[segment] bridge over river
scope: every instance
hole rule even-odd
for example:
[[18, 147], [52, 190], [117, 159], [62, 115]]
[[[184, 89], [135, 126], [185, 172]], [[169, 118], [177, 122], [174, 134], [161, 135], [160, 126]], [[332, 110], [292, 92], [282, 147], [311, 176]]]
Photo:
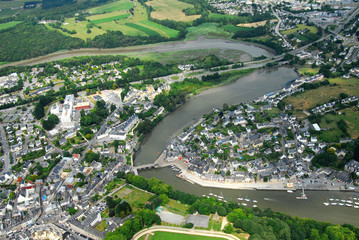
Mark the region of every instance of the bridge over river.
[[180, 168], [177, 160], [175, 161], [166, 161], [166, 154], [164, 150], [162, 153], [157, 159], [154, 163], [144, 164], [136, 166], [133, 166], [133, 160], [132, 163], [132, 169], [135, 175], [138, 175], [138, 171], [141, 170], [143, 170], [155, 168], [161, 168], [170, 166], [174, 165]]

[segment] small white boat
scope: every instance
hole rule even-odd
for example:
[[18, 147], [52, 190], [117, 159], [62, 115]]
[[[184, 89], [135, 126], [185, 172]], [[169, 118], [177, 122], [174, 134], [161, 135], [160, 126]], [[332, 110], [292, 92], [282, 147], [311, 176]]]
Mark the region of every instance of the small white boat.
[[349, 200], [347, 200], [347, 203], [353, 203], [353, 201]]
[[347, 207], [353, 207], [353, 205], [351, 204], [346, 204]]
[[359, 205], [359, 202], [355, 202], [354, 204]]
[[353, 200], [359, 200], [357, 198], [353, 198]]
[[257, 205], [253, 205], [253, 207], [257, 207]]
[[331, 205], [337, 205], [337, 202], [332, 202]]
[[335, 201], [339, 201], [339, 199], [335, 199]]
[[355, 204], [354, 208], [358, 209], [359, 207], [359, 206], [356, 206]]
[[254, 203], [257, 203], [257, 200], [253, 200]]
[[247, 198], [243, 199], [248, 202], [251, 200]]
[[344, 206], [344, 203], [339, 203], [340, 206]]
[[287, 193], [293, 193], [293, 191], [291, 190], [287, 190]]
[[206, 195], [202, 195], [202, 197], [206, 197]]
[[227, 201], [228, 200], [224, 200], [222, 201], [226, 203]]
[[214, 197], [219, 197], [215, 194], [213, 194]]
[[212, 196], [214, 194], [210, 192], [209, 195]]
[[334, 199], [332, 198], [330, 198], [329, 201], [334, 201]]
[[329, 206], [331, 204], [328, 202], [324, 202], [325, 207], [326, 206]]
[[243, 206], [247, 206], [247, 204], [246, 203], [242, 203]]
[[236, 198], [241, 201], [244, 199], [242, 198]]
[[341, 202], [346, 202], [346, 200], [344, 199], [342, 199]]

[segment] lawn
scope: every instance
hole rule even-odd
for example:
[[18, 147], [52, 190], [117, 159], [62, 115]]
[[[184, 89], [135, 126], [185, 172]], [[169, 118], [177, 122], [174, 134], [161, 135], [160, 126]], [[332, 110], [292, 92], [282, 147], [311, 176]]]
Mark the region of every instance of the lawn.
[[195, 15], [187, 16], [181, 11], [184, 9], [188, 8], [193, 7], [193, 5], [176, 0], [154, 0], [152, 1], [146, 2], [147, 5], [152, 7], [155, 10], [151, 12], [151, 17], [162, 20], [166, 19], [178, 21], [192, 21], [200, 17], [200, 15]]
[[176, 240], [221, 240], [219, 239], [223, 240], [224, 238], [211, 237], [207, 236], [193, 235], [189, 234], [175, 233], [159, 231], [157, 231], [154, 236], [153, 239], [154, 240], [169, 240], [167, 239]]
[[347, 123], [348, 127], [348, 131], [351, 136], [351, 138], [355, 139], [359, 137], [359, 112], [356, 106], [351, 108], [348, 108], [340, 111], [341, 114], [325, 114], [321, 120], [320, 125], [321, 128], [325, 128], [329, 129], [326, 131], [322, 131], [320, 135], [320, 136], [324, 141], [329, 142], [338, 142], [340, 138], [342, 138], [346, 137], [342, 131], [338, 129], [337, 122], [341, 120], [342, 119]]
[[338, 99], [340, 93], [345, 93], [349, 95], [359, 96], [359, 79], [357, 78], [341, 79], [343, 78], [332, 78], [334, 79], [329, 79], [330, 85], [320, 87], [316, 89], [306, 91], [302, 93], [289, 97], [284, 100], [286, 104], [292, 104], [295, 111], [299, 112], [305, 110], [309, 110], [315, 107], [315, 106], [323, 104], [328, 102], [332, 99]]
[[186, 40], [197, 40], [199, 36], [203, 36], [207, 38], [228, 38], [228, 39], [232, 37], [232, 34], [227, 32], [224, 30], [220, 28], [218, 28], [218, 24], [216, 23], [206, 23], [193, 27], [191, 27], [187, 28], [188, 32], [186, 38]]
[[[266, 24], [267, 20], [264, 20], [262, 21], [250, 23], [245, 23], [239, 24], [236, 26], [243, 27], [255, 27], [264, 26]], [[275, 20], [270, 20], [273, 21], [277, 21]]]
[[18, 24], [22, 22], [23, 21], [11, 21], [13, 22], [1, 23], [0, 26], [0, 30], [1, 30], [5, 29], [10, 28], [17, 25]]
[[99, 231], [104, 232], [108, 226], [108, 224], [106, 220], [104, 220], [100, 222], [95, 228], [95, 229]]
[[308, 29], [311, 33], [315, 34], [319, 31], [318, 30], [315, 26], [309, 26], [301, 24], [298, 24], [296, 27], [296, 28], [291, 29], [283, 31], [281, 33], [286, 35], [291, 34], [304, 29]]
[[125, 200], [131, 204], [131, 206], [133, 206], [137, 208], [142, 207], [143, 207], [145, 203], [152, 195], [152, 194], [137, 189], [131, 186], [127, 186], [121, 189], [117, 192], [113, 194], [113, 198], [116, 200], [118, 198]]
[[24, 3], [28, 1], [29, 0], [13, 0], [11, 1], [0, 1], [0, 9], [10, 8], [15, 7], [24, 6]]
[[132, 1], [126, 0], [118, 0], [120, 1], [116, 1], [109, 3], [105, 4], [101, 6], [90, 9], [89, 10], [92, 14], [107, 13], [111, 12], [116, 11], [128, 10], [134, 7], [134, 3]]
[[120, 15], [104, 18], [91, 21], [92, 23], [96, 25], [99, 24], [109, 22], [115, 21], [127, 18], [132, 15], [129, 13], [124, 14]]
[[179, 80], [181, 78], [178, 76], [173, 76], [172, 75], [171, 80]]
[[86, 21], [76, 21], [75, 18], [69, 18], [65, 20], [66, 25], [62, 25], [63, 28], [65, 28], [70, 31], [75, 29], [76, 33], [77, 34], [72, 34], [66, 33], [61, 30], [52, 28], [47, 23], [46, 26], [51, 29], [58, 31], [66, 35], [73, 37], [81, 38], [81, 39], [85, 40], [88, 38], [93, 38], [98, 35], [100, 35], [106, 33], [106, 31], [98, 28], [96, 27], [91, 28], [91, 33], [87, 33], [87, 26], [88, 22]]
[[315, 75], [319, 73], [319, 68], [303, 67], [301, 68], [299, 68], [298, 71], [300, 74], [309, 75]]
[[169, 211], [181, 214], [181, 215], [185, 214], [188, 209], [188, 206], [179, 202], [176, 201], [172, 199], [170, 199], [170, 200], [165, 206]]

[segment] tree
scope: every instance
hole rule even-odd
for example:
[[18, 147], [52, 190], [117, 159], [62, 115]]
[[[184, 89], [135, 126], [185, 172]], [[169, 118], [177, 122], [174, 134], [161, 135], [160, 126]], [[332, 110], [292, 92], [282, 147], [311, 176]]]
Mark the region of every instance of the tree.
[[167, 204], [169, 201], [169, 199], [167, 195], [165, 194], [160, 194], [159, 197], [162, 201], [163, 204]]
[[41, 105], [36, 105], [33, 112], [34, 117], [38, 120], [44, 117], [45, 115], [44, 107], [40, 106]]
[[229, 223], [224, 227], [223, 231], [228, 234], [231, 234], [234, 230], [233, 226], [231, 226], [233, 225]]
[[66, 210], [68, 211], [70, 215], [74, 215], [77, 211], [78, 213], [78, 210], [72, 207], [70, 207]]

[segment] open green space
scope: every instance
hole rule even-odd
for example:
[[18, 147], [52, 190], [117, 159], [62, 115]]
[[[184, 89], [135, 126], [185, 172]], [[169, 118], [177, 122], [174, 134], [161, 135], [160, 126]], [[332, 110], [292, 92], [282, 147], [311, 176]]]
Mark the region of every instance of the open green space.
[[0, 9], [3, 9], [16, 7], [20, 7], [24, 6], [24, 3], [29, 1], [27, 0], [12, 0], [10, 1], [0, 1]]
[[126, 13], [126, 14], [119, 15], [106, 18], [99, 19], [91, 21], [92, 23], [97, 25], [98, 24], [109, 22], [110, 22], [123, 19], [127, 18], [132, 15], [130, 13]]
[[231, 25], [225, 25], [221, 28], [228, 32], [235, 33], [239, 31], [250, 31], [254, 28], [246, 27], [242, 27]]
[[315, 26], [309, 26], [301, 24], [298, 24], [296, 27], [296, 28], [291, 29], [283, 31], [282, 30], [282, 34], [288, 35], [289, 34], [296, 33], [294, 32], [300, 31], [306, 29], [308, 29], [311, 33], [315, 34], [319, 31], [318, 30]]
[[286, 104], [292, 104], [296, 114], [300, 117], [304, 117], [305, 115], [300, 116], [300, 112], [304, 110], [309, 110], [315, 107], [315, 106], [323, 104], [328, 102], [332, 99], [336, 99], [339, 98], [340, 93], [345, 93], [349, 95], [359, 96], [359, 78], [351, 78], [347, 79], [339, 78], [333, 78], [329, 79], [330, 85], [323, 86], [316, 89], [307, 90], [299, 94], [294, 95], [289, 97], [284, 100]]
[[170, 240], [168, 239], [175, 240], [223, 240], [224, 238], [211, 237], [207, 236], [193, 235], [189, 234], [175, 233], [169, 232], [157, 231], [154, 236], [153, 239], [154, 240]]
[[23, 21], [11, 21], [13, 22], [1, 23], [0, 26], [0, 30], [6, 29], [17, 25], [18, 24], [22, 22]]
[[145, 33], [149, 36], [159, 36], [161, 35], [157, 32], [143, 26], [133, 23], [126, 23], [127, 26], [134, 28]]
[[309, 75], [315, 75], [319, 73], [319, 68], [303, 67], [301, 68], [299, 68], [298, 71], [300, 74]]
[[143, 21], [140, 22], [140, 23], [148, 27], [158, 31], [158, 30], [162, 31], [169, 37], [174, 38], [178, 36], [179, 31], [177, 30], [172, 29], [167, 27], [151, 21], [147, 20]]
[[145, 203], [152, 195], [152, 194], [146, 192], [135, 188], [131, 186], [126, 186], [118, 191], [112, 195], [114, 199], [115, 200], [119, 198], [125, 200], [133, 206], [137, 208], [143, 207]]
[[69, 18], [65, 20], [65, 24], [61, 26], [63, 27], [61, 28], [65, 28], [69, 31], [76, 31], [76, 33], [75, 34], [71, 34], [63, 31], [59, 29], [56, 29], [52, 27], [47, 24], [46, 25], [49, 29], [58, 31], [59, 32], [68, 36], [75, 37], [85, 40], [89, 38], [93, 38], [98, 35], [100, 35], [106, 33], [106, 31], [98, 28], [96, 27], [92, 27], [91, 29], [91, 33], [87, 33], [88, 27], [86, 26], [90, 23], [86, 21], [76, 21], [75, 18]]
[[151, 12], [151, 17], [162, 20], [166, 19], [178, 21], [191, 21], [196, 19], [200, 17], [200, 15], [195, 15], [187, 16], [181, 11], [184, 9], [194, 7], [192, 4], [189, 4], [181, 1], [175, 0], [152, 0], [154, 1], [150, 1], [146, 2], [147, 5], [152, 7], [155, 10]]
[[169, 211], [181, 214], [181, 215], [185, 215], [188, 209], [188, 205], [183, 204], [178, 201], [171, 199], [170, 199], [168, 203], [165, 206]]
[[98, 224], [95, 228], [95, 229], [99, 231], [104, 232], [108, 226], [108, 224], [106, 220], [104, 220]]
[[207, 38], [228, 38], [228, 39], [232, 37], [232, 34], [227, 32], [224, 30], [220, 28], [218, 28], [218, 24], [216, 23], [205, 23], [194, 27], [190, 27], [187, 29], [188, 31], [186, 38], [186, 40], [197, 40], [199, 36], [203, 36]]
[[105, 4], [101, 6], [89, 9], [89, 11], [93, 14], [106, 13], [116, 11], [128, 10], [134, 7], [134, 3], [132, 1], [126, 0], [118, 0], [120, 1], [116, 1], [109, 3]]

